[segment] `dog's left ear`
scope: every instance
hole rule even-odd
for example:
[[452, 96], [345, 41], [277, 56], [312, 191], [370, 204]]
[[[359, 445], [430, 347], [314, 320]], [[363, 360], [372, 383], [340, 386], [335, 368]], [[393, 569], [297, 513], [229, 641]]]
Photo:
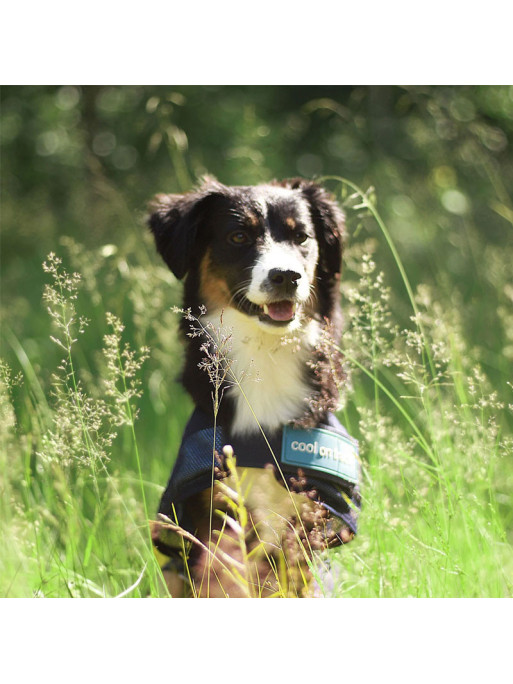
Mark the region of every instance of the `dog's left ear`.
[[330, 193], [315, 182], [300, 178], [283, 181], [279, 184], [292, 189], [299, 189], [309, 204], [311, 216], [314, 225], [319, 246], [319, 254], [318, 273], [319, 277], [330, 281], [339, 277], [342, 267], [342, 257], [345, 235], [345, 219], [344, 214]]

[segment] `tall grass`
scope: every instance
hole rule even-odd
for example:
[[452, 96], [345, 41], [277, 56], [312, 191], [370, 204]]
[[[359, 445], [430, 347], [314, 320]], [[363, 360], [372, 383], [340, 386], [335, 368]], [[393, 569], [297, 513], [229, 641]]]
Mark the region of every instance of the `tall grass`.
[[[354, 379], [350, 404], [358, 410], [357, 427], [345, 411], [350, 429], [358, 429], [364, 460], [363, 510], [359, 544], [347, 547], [337, 556], [338, 580], [337, 590], [341, 595], [381, 597], [412, 596], [445, 597], [510, 596], [513, 588], [513, 551], [507, 535], [511, 522], [511, 476], [513, 443], [504, 414], [512, 410], [511, 396], [502, 399], [484, 374], [477, 351], [465, 340], [459, 308], [443, 303], [432, 288], [420, 284], [414, 293], [398, 254], [384, 223], [367, 195], [351, 185], [360, 209], [371, 211], [394, 255], [411, 307], [411, 328], [399, 329], [390, 306], [390, 291], [371, 256], [362, 253], [360, 263], [361, 280], [354, 286], [346, 282], [344, 288], [349, 305], [349, 322], [341, 344]], [[372, 383], [374, 400], [371, 405], [361, 390], [362, 379]]]
[[[144, 249], [103, 245], [93, 254], [71, 239], [64, 239], [60, 256], [50, 255], [44, 263], [46, 285], [38, 317], [46, 310], [46, 335], [55, 349], [45, 348], [44, 359], [22, 344], [13, 330], [3, 325], [10, 363], [2, 362], [0, 385], [1, 482], [0, 511], [0, 596], [165, 596], [159, 566], [151, 546], [149, 525], [170, 470], [192, 404], [175, 381], [182, 361], [173, 306], [179, 304], [180, 290], [174, 278], [152, 258], [148, 238], [143, 238]], [[513, 551], [511, 543], [513, 466], [513, 442], [505, 415], [512, 410], [512, 395], [493, 387], [483, 369], [479, 352], [467, 337], [456, 294], [447, 298], [445, 284], [412, 286], [398, 250], [377, 210], [372, 195], [339, 178], [335, 186], [354, 223], [373, 221], [375, 239], [352, 240], [345, 257], [347, 266], [342, 292], [346, 323], [340, 349], [345, 357], [347, 375], [340, 416], [350, 432], [360, 440], [364, 479], [359, 534], [353, 542], [329, 554], [335, 586], [325, 594], [339, 597], [472, 596], [511, 596], [513, 592]], [[404, 292], [392, 292], [380, 267], [376, 246], [381, 244], [392, 250]], [[507, 331], [513, 328], [506, 306], [501, 314]]]

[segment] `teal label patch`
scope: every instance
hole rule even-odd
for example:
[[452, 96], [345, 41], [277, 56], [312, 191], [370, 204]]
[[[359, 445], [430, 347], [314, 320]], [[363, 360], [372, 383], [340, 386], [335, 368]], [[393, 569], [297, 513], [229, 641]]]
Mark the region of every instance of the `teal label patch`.
[[356, 441], [321, 428], [315, 428], [308, 430], [285, 426], [283, 432], [281, 461], [285, 464], [316, 470], [342, 478], [353, 483], [357, 483], [359, 474], [358, 448]]

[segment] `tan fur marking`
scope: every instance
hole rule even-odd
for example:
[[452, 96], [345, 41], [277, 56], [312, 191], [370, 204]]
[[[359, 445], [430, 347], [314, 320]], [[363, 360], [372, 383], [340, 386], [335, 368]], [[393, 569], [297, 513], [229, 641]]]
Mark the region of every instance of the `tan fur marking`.
[[259, 219], [258, 216], [251, 212], [248, 212], [246, 215], [247, 220], [249, 225], [254, 228], [258, 227], [259, 223]]
[[294, 230], [296, 227], [296, 222], [294, 218], [292, 217], [288, 217], [285, 219], [285, 223], [290, 229]]
[[210, 251], [207, 251], [200, 265], [200, 292], [203, 300], [208, 310], [225, 308], [229, 303], [231, 298], [228, 286], [222, 278], [214, 274], [212, 270], [212, 263]]

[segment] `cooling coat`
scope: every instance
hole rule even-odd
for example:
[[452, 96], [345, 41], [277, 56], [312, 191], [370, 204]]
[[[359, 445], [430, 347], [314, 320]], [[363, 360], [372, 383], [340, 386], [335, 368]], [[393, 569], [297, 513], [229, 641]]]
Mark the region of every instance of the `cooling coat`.
[[[184, 504], [190, 497], [212, 486], [212, 469], [214, 464], [223, 471], [222, 453], [224, 445], [232, 445], [238, 467], [263, 468], [270, 464], [275, 466], [276, 479], [294, 491], [300, 468], [304, 491], [314, 489], [317, 493], [316, 499], [356, 535], [357, 529], [357, 520], [360, 507], [360, 466], [357, 443], [333, 414], [328, 414], [327, 421], [309, 429], [286, 426], [270, 435], [254, 434], [249, 437], [233, 435], [221, 425], [214, 425], [213, 417], [196, 408], [187, 424], [178, 455], [159, 506], [159, 512], [191, 534], [195, 534], [194, 523], [188, 519]], [[153, 540], [158, 550], [166, 556], [173, 557], [183, 547], [178, 535], [155, 533]]]

